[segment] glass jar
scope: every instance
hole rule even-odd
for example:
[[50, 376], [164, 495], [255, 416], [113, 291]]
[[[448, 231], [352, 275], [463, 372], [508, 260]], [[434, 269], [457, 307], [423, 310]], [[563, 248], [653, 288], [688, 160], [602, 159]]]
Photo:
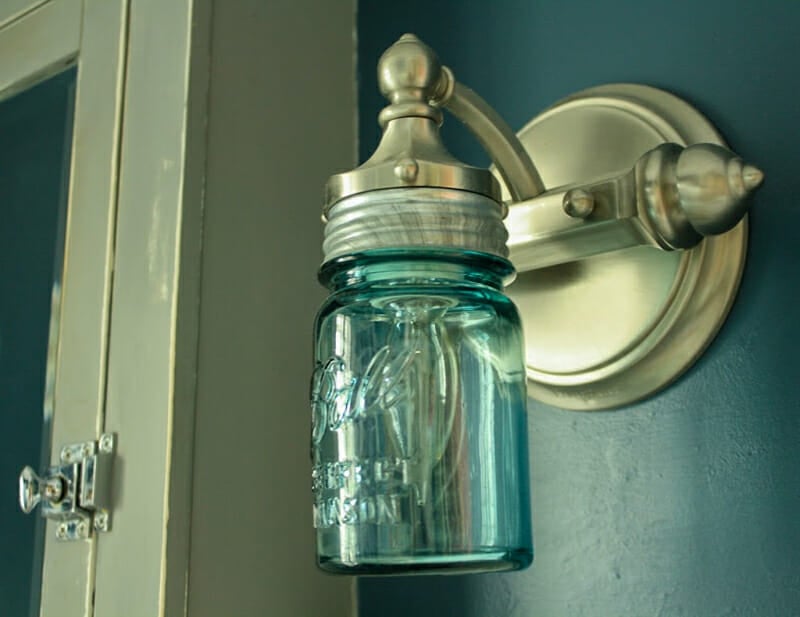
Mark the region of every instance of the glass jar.
[[332, 292], [319, 312], [315, 326], [315, 368], [311, 386], [314, 516], [319, 567], [332, 572], [359, 574], [406, 574], [429, 571], [447, 573], [519, 569], [532, 561], [528, 472], [526, 390], [522, 332], [516, 308], [502, 292], [503, 283], [515, 274], [510, 262], [499, 257], [467, 251], [378, 249], [330, 260], [320, 269], [320, 279]]

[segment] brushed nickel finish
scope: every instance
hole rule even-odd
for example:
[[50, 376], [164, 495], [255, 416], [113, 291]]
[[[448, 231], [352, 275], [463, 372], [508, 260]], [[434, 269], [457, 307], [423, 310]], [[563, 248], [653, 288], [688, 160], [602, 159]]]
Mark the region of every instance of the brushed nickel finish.
[[761, 182], [763, 175], [757, 168], [746, 164], [730, 150], [716, 144], [700, 143], [685, 148], [675, 143], [662, 143], [641, 156], [632, 168], [608, 177], [558, 187], [528, 200], [514, 203], [509, 219], [512, 232], [509, 242], [510, 255], [518, 271], [525, 271], [573, 261], [593, 255], [639, 245], [657, 247], [668, 251], [695, 247], [705, 236], [722, 234], [733, 228], [746, 213], [751, 193]]
[[327, 218], [331, 207], [339, 201], [353, 195], [376, 190], [409, 187], [438, 187], [474, 192], [500, 201], [500, 187], [492, 174], [486, 169], [469, 166], [453, 157], [442, 144], [439, 129], [443, 119], [441, 109], [433, 102], [451, 90], [452, 73], [444, 70], [435, 53], [413, 35], [406, 34], [385, 51], [378, 64], [379, 85], [390, 104], [379, 113], [379, 121], [385, 132], [375, 152], [364, 164], [354, 170], [332, 176], [327, 183], [323, 219]]
[[[563, 208], [571, 187], [590, 186], [596, 205], [588, 220], [606, 208], [606, 230], [601, 223], [586, 237], [596, 257], [572, 261], [569, 249], [555, 256], [557, 265], [521, 273], [508, 292], [520, 309], [526, 334], [526, 354], [530, 396], [558, 407], [581, 410], [605, 409], [629, 404], [661, 390], [687, 369], [712, 340], [725, 319], [737, 291], [746, 254], [747, 225], [740, 196], [760, 183], [761, 173], [717, 147], [725, 144], [709, 121], [681, 99], [657, 89], [635, 85], [611, 85], [585, 90], [553, 106], [520, 131], [519, 139], [534, 156], [546, 187], [559, 187], [527, 203], [512, 206], [507, 222], [515, 265], [514, 243], [520, 245], [534, 233], [529, 222], [531, 212], [580, 236], [587, 219], [566, 216]], [[672, 248], [669, 242], [652, 242], [636, 219], [636, 178], [630, 174], [613, 176], [618, 170], [635, 168], [642, 152], [654, 152], [649, 163], [685, 195], [679, 218], [689, 222], [688, 228], [669, 220], [661, 222], [669, 239], [694, 240], [742, 220], [724, 235], [708, 237], [690, 250], [669, 252], [638, 245], [650, 243]], [[640, 201], [659, 198], [653, 188], [666, 186], [645, 173], [640, 166], [640, 179]], [[676, 146], [658, 147], [665, 142], [684, 145], [708, 141], [715, 145], [683, 150]], [[716, 188], [709, 200], [707, 178], [725, 179], [725, 189]], [[551, 242], [550, 252], [559, 253], [558, 242]], [[606, 178], [593, 186], [593, 178]], [[680, 154], [690, 153], [688, 163]]]
[[570, 217], [584, 219], [591, 215], [595, 207], [595, 200], [592, 193], [583, 189], [578, 188], [569, 190], [564, 194], [563, 201], [563, 208], [565, 213]]
[[689, 225], [701, 235], [715, 235], [724, 233], [735, 226], [746, 214], [748, 206], [747, 197], [762, 183], [764, 175], [762, 171], [752, 165], [745, 164], [742, 160], [726, 149], [705, 143], [689, 147], [679, 155], [674, 171], [682, 210]]
[[503, 221], [504, 212], [499, 203], [488, 197], [470, 191], [423, 187], [410, 187], [379, 190], [353, 195], [339, 201], [330, 209], [324, 233], [323, 250], [325, 262], [345, 255], [381, 248], [447, 248], [480, 252], [508, 258], [507, 240], [508, 233]]
[[[660, 390], [688, 368], [711, 341], [724, 320], [736, 294], [745, 258], [747, 197], [763, 181], [763, 173], [725, 148], [716, 130], [698, 111], [671, 94], [646, 86], [619, 84], [589, 89], [563, 101], [541, 114], [517, 135], [481, 97], [455, 80], [452, 72], [416, 37], [407, 33], [386, 51], [378, 64], [379, 87], [390, 103], [378, 115], [384, 133], [376, 152], [360, 168], [331, 177], [326, 188], [324, 260], [375, 248], [446, 247], [479, 251], [510, 258], [521, 275], [509, 293], [519, 307], [527, 334], [526, 351], [530, 395], [551, 404], [572, 409], [601, 409], [628, 404]], [[490, 171], [467, 166], [448, 153], [439, 134], [443, 106], [464, 122], [491, 156], [504, 191]]]
[[395, 118], [387, 122], [382, 139], [373, 155], [361, 166], [353, 170], [332, 176], [327, 183], [323, 217], [326, 221], [331, 208], [339, 201], [353, 195], [378, 190], [413, 187], [436, 187], [468, 191], [489, 197], [500, 204], [500, 188], [497, 181], [488, 170], [469, 166], [454, 158], [445, 148], [441, 141], [438, 125], [429, 118], [413, 116]]
[[444, 88], [446, 93], [436, 103], [444, 106], [467, 126], [490, 156], [511, 197], [511, 201], [516, 202], [532, 198], [544, 191], [544, 185], [537, 169], [529, 154], [504, 119], [483, 99], [471, 89], [455, 81], [452, 72], [444, 66], [443, 79], [449, 80], [449, 85]]

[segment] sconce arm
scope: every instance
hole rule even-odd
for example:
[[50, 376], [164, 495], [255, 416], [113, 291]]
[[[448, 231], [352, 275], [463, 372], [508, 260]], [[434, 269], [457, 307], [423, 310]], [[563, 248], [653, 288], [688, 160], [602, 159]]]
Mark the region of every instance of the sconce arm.
[[[507, 214], [506, 226], [510, 235], [507, 245], [498, 240], [487, 251], [502, 256], [509, 255], [517, 271], [531, 270], [634, 246], [647, 245], [666, 250], [694, 248], [704, 236], [724, 233], [734, 227], [746, 214], [746, 196], [762, 182], [763, 174], [726, 149], [716, 144], [697, 144], [685, 149], [674, 143], [664, 143], [643, 155], [632, 169], [598, 180], [575, 179], [571, 184], [547, 191], [525, 145], [494, 109], [476, 93], [456, 81], [451, 70], [441, 64], [434, 52], [413, 35], [405, 34], [385, 52], [378, 63], [379, 88], [390, 102], [378, 115], [384, 134], [374, 154], [360, 168], [331, 177], [327, 186], [324, 216], [328, 221], [332, 207], [348, 197], [380, 189], [420, 187], [454, 189], [486, 196], [499, 206], [496, 211], [487, 210], [482, 223], [491, 227]], [[491, 157], [510, 194], [509, 204], [501, 203], [500, 186], [488, 170], [470, 167], [451, 157], [439, 139], [443, 107], [467, 125]], [[368, 237], [370, 246], [395, 241], [392, 234], [377, 233], [375, 226], [353, 231], [344, 223], [326, 228], [331, 234], [343, 224], [347, 238]], [[451, 239], [453, 230], [435, 224], [435, 232]], [[647, 110], [644, 116], [659, 123], [658, 116]]]
[[[517, 203], [510, 208], [506, 223], [510, 233], [508, 243], [510, 258], [519, 273], [569, 262], [612, 251], [651, 243], [649, 237], [637, 218], [635, 199], [635, 182], [632, 172], [628, 172], [591, 183], [559, 187], [545, 192], [534, 198]], [[591, 212], [584, 217], [569, 215], [564, 208], [573, 203], [580, 203]]]
[[[524, 328], [535, 335], [524, 341], [530, 395], [550, 404], [577, 409], [601, 409], [632, 403], [664, 387], [689, 367], [715, 336], [735, 297], [746, 253], [746, 226], [739, 224], [746, 215], [748, 195], [762, 182], [763, 174], [726, 149], [715, 127], [689, 104], [665, 92], [636, 84], [602, 85], [571, 96], [530, 121], [517, 135], [479, 95], [455, 81], [453, 75], [416, 36], [407, 33], [384, 52], [378, 64], [378, 86], [389, 102], [377, 117], [384, 133], [373, 155], [358, 168], [332, 176], [326, 186], [324, 260], [330, 264], [337, 258], [382, 248], [437, 247], [509, 258], [519, 273], [582, 260], [579, 267], [554, 268], [523, 277], [506, 292], [517, 305]], [[439, 135], [443, 107], [466, 124], [490, 156], [504, 182], [508, 199], [491, 170], [466, 165], [448, 153]], [[668, 251], [693, 248], [706, 237], [702, 247], [677, 255]], [[620, 251], [646, 245], [660, 250]], [[603, 253], [603, 259], [583, 259]]]
[[687, 249], [697, 245], [705, 236], [722, 234], [736, 226], [747, 213], [747, 196], [762, 183], [763, 172], [745, 163], [729, 149], [713, 144], [697, 144], [686, 148], [673, 143], [665, 143], [644, 154], [632, 169], [603, 179], [556, 188], [511, 206], [508, 218], [510, 257], [517, 270], [521, 272], [578, 260], [590, 256], [636, 246], [651, 246], [665, 250]]
[[673, 143], [663, 144], [643, 155], [632, 169], [595, 181], [574, 184], [546, 191], [535, 164], [514, 132], [496, 111], [474, 91], [456, 81], [450, 68], [443, 66], [432, 105], [446, 108], [469, 128], [492, 159], [509, 192], [511, 203], [506, 225], [510, 232], [508, 244], [511, 259], [519, 273], [635, 246], [650, 246], [668, 251], [695, 247], [706, 235], [717, 235], [732, 229], [746, 215], [748, 195], [762, 182], [763, 174], [757, 168], [745, 164], [733, 152], [714, 144], [699, 144], [685, 148]]
[[440, 88], [445, 94], [432, 103], [446, 108], [458, 119], [466, 125], [489, 155], [505, 183], [513, 203], [532, 198], [544, 192], [545, 187], [533, 162], [514, 132], [496, 111], [481, 97], [471, 89], [456, 81], [451, 70], [443, 65]]
[[446, 108], [467, 126], [490, 156], [505, 184], [511, 199], [506, 225], [510, 233], [508, 244], [511, 259], [519, 273], [635, 246], [651, 246], [668, 251], [695, 247], [705, 236], [721, 234], [735, 227], [747, 212], [747, 196], [762, 183], [763, 173], [723, 147], [713, 144], [699, 144], [685, 148], [673, 143], [665, 143], [643, 155], [632, 169], [595, 181], [572, 184], [546, 191], [542, 179], [526, 148], [501, 116], [477, 93], [456, 81], [449, 67], [443, 66], [430, 105]]

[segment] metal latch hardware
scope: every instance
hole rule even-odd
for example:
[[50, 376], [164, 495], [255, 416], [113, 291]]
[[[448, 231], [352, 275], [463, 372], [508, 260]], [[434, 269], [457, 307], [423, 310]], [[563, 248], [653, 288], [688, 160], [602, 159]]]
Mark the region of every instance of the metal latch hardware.
[[30, 513], [38, 504], [43, 517], [57, 522], [56, 537], [60, 540], [71, 541], [89, 538], [94, 531], [103, 532], [109, 531], [111, 526], [110, 500], [111, 468], [116, 445], [116, 436], [110, 432], [102, 435], [97, 441], [88, 441], [64, 446], [60, 452], [60, 464], [49, 467], [41, 477], [28, 465], [23, 469], [19, 478], [19, 504], [24, 513]]

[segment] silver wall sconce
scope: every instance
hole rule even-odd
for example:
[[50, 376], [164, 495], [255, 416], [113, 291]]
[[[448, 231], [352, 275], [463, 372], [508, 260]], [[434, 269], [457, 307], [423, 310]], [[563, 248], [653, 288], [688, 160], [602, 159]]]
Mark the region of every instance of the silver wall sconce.
[[[378, 70], [381, 90], [391, 103], [378, 116], [385, 133], [375, 153], [361, 168], [331, 177], [326, 194], [324, 260], [319, 278], [334, 291], [317, 318], [315, 348], [317, 366], [312, 384], [315, 515], [320, 566], [333, 572], [390, 573], [499, 570], [526, 567], [532, 556], [528, 507], [525, 392], [554, 406], [583, 410], [606, 409], [637, 401], [665, 387], [691, 365], [711, 341], [724, 320], [738, 289], [746, 252], [746, 198], [761, 182], [764, 174], [729, 151], [711, 123], [684, 101], [657, 89], [632, 84], [603, 86], [580, 92], [544, 111], [516, 135], [487, 103], [459, 82], [415, 36], [404, 34], [381, 58]], [[438, 136], [444, 107], [470, 128], [494, 162], [494, 173], [464, 165], [447, 152]], [[525, 336], [523, 342], [516, 313], [500, 292], [516, 270], [520, 276], [507, 292], [519, 310]]]

